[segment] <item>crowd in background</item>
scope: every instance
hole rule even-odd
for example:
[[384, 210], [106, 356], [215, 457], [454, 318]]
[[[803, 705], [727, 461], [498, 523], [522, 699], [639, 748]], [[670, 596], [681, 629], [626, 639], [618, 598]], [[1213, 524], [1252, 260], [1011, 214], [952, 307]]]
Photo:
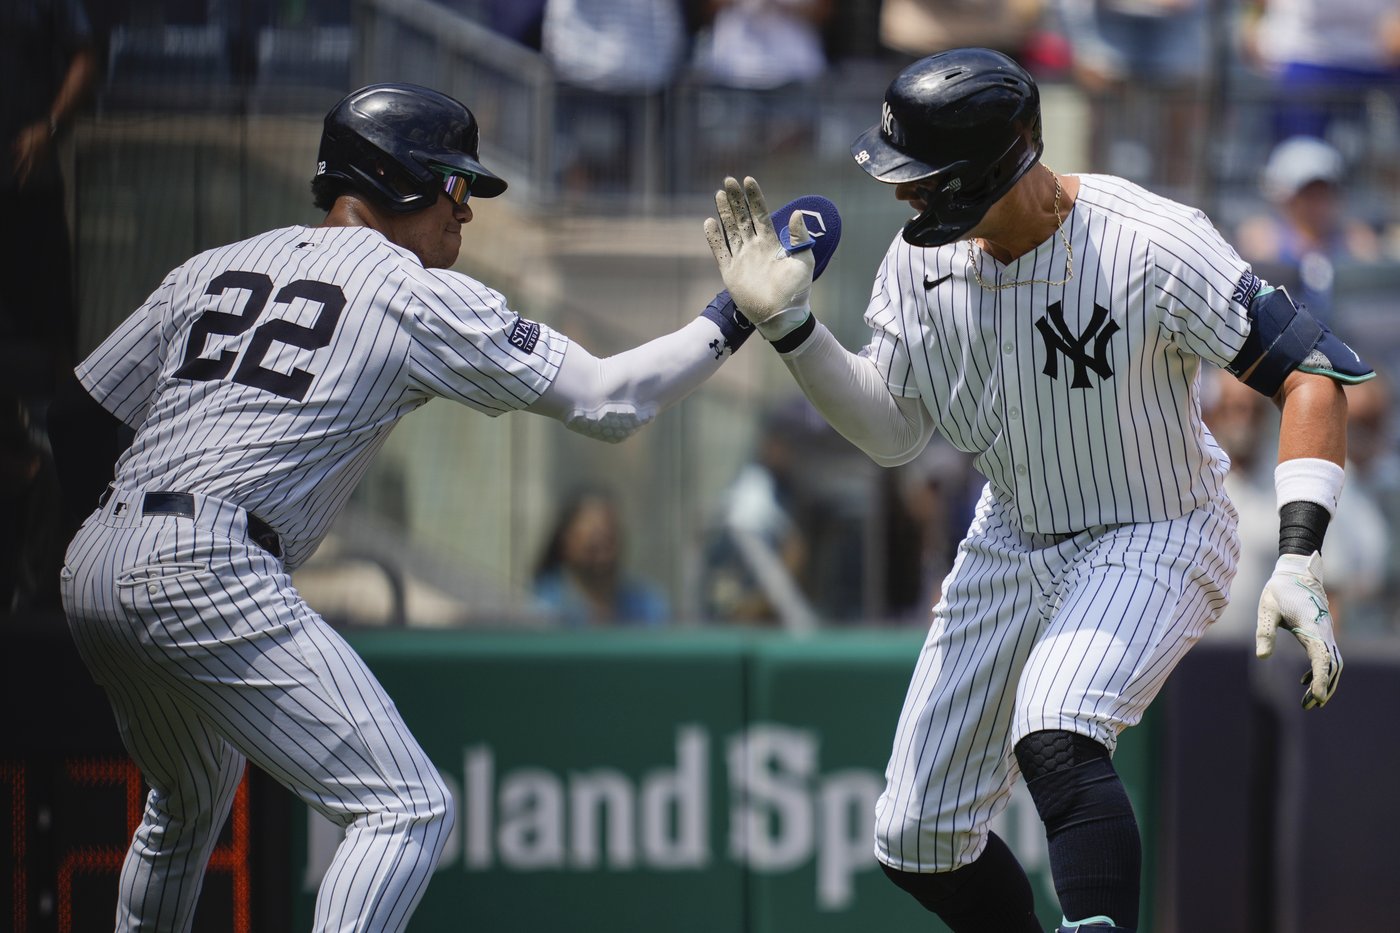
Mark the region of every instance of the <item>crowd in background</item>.
[[[1087, 100], [1089, 168], [1148, 180], [1191, 201], [1220, 132], [1245, 132], [1261, 157], [1236, 172], [1216, 222], [1268, 281], [1284, 285], [1344, 338], [1364, 343], [1382, 377], [1350, 390], [1347, 489], [1325, 553], [1341, 638], [1400, 635], [1400, 470], [1389, 368], [1396, 346], [1373, 343], [1375, 320], [1356, 311], [1336, 285], [1352, 266], [1397, 263], [1395, 203], [1400, 179], [1379, 153], [1400, 139], [1400, 4], [1393, 0], [1260, 0], [1246, 4], [1207, 0], [443, 0], [445, 6], [544, 57], [559, 82], [557, 146], [561, 196], [593, 193], [639, 172], [640, 137], [680, 117], [664, 102], [667, 90], [683, 79], [707, 90], [684, 128], [713, 149], [802, 155], [821, 123], [821, 82], [834, 74], [880, 74], [871, 97], [902, 64], [945, 47], [980, 44], [1009, 52], [1044, 82], [1074, 88]], [[233, 81], [251, 81], [273, 56], [266, 29], [353, 29], [350, 0], [114, 0], [82, 7], [76, 0], [0, 0], [0, 60], [5, 70], [0, 191], [7, 217], [6, 259], [27, 245], [32, 258], [0, 277], [0, 337], [4, 344], [0, 509], [10, 530], [0, 550], [0, 603], [12, 609], [52, 606], [66, 516], [54, 476], [43, 423], [56, 371], [72, 365], [76, 348], [63, 187], [55, 152], [81, 103], [98, 99], [138, 53], [140, 30], [156, 26], [219, 27], [220, 60]], [[704, 620], [776, 627], [867, 619], [872, 578], [882, 623], [922, 625], [967, 522], [981, 482], [968, 457], [938, 440], [912, 464], [871, 474], [868, 514], [851, 516], [849, 502], [822, 480], [824, 472], [867, 469], [805, 404], [793, 402], [759, 414], [753, 454], [718, 502], [701, 504], [709, 517], [694, 582]], [[679, 599], [630, 572], [626, 530], [614, 490], [598, 477], [584, 477], [542, 546], [532, 596], [544, 614], [567, 626], [667, 624]], [[1206, 372], [1205, 418], [1233, 462], [1229, 490], [1242, 516], [1242, 556], [1233, 605], [1211, 637], [1249, 637], [1255, 596], [1273, 564], [1276, 521], [1272, 488], [1274, 407], [1217, 372]], [[1225, 125], [1211, 103], [1231, 81], [1265, 89], [1266, 119]], [[882, 543], [878, 566], [862, 543], [872, 526]]]

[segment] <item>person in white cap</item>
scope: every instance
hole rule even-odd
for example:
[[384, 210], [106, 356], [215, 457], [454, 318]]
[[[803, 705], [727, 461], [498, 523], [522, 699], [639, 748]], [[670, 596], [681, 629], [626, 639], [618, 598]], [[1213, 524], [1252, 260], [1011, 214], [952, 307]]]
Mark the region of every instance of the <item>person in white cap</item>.
[[1260, 188], [1273, 210], [1247, 219], [1239, 228], [1237, 241], [1241, 255], [1253, 263], [1271, 266], [1271, 281], [1286, 285], [1318, 319], [1333, 323], [1332, 293], [1337, 263], [1376, 261], [1380, 255], [1379, 239], [1374, 229], [1358, 217], [1348, 216], [1344, 188], [1347, 170], [1341, 153], [1320, 138], [1300, 136], [1283, 141], [1274, 149], [1261, 175]]

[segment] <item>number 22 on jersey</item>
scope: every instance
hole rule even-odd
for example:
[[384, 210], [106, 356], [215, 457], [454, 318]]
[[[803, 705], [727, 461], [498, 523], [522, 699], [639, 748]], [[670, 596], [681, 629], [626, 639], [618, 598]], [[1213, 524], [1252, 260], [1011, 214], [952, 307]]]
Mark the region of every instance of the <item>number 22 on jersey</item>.
[[[298, 401], [303, 400], [316, 374], [297, 367], [285, 374], [261, 365], [275, 342], [311, 351], [328, 346], [347, 300], [338, 285], [301, 278], [283, 287], [273, 296], [274, 281], [262, 272], [223, 271], [211, 281], [205, 293], [214, 297], [234, 288], [247, 294], [239, 314], [206, 310], [192, 324], [183, 363], [172, 376], [206, 382], [225, 378], [233, 370], [232, 381]], [[300, 299], [318, 306], [310, 327], [284, 319], [273, 319], [256, 326], [271, 297], [272, 304], [289, 304]], [[226, 349], [214, 357], [203, 357], [209, 335], [239, 336], [252, 329], [254, 333], [241, 353]]]

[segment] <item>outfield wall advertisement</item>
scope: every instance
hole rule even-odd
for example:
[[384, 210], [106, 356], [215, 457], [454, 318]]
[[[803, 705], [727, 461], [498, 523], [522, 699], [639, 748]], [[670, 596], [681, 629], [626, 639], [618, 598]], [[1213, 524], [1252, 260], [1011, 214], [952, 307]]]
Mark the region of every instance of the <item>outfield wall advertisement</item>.
[[[872, 819], [898, 711], [920, 642], [916, 633], [832, 635], [808, 639], [715, 635], [555, 635], [529, 637], [368, 633], [350, 639], [375, 671], [454, 792], [458, 808], [455, 830], [411, 928], [423, 931], [590, 931], [666, 933], [940, 929], [938, 924], [882, 876], [872, 855]], [[1043, 835], [1028, 798], [1019, 790], [997, 826], [1033, 876], [1042, 917], [1050, 928], [1059, 917], [1046, 874]], [[340, 831], [308, 810], [294, 822], [298, 929], [309, 924], [312, 900]], [[1149, 742], [1128, 733], [1117, 756], [1150, 840]]]

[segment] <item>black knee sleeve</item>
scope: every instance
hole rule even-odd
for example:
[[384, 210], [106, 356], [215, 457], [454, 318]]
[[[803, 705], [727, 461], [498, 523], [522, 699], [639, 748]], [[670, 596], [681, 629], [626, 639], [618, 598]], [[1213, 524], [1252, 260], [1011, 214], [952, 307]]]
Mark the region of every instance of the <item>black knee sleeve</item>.
[[1130, 800], [1112, 765], [1107, 748], [1087, 737], [1062, 730], [1034, 732], [1016, 744], [1014, 751], [1030, 793], [1046, 829], [1052, 872], [1065, 916], [1072, 920], [1108, 915], [1120, 928], [1133, 929], [1137, 924], [1141, 858], [1140, 839]]
[[1024, 778], [1028, 782], [1050, 773], [1068, 769], [1080, 764], [1096, 760], [1110, 760], [1110, 755], [1106, 747], [1088, 736], [1061, 730], [1036, 731], [1024, 737], [1015, 745], [1014, 752]]
[[973, 863], [951, 872], [935, 873], [906, 872], [881, 864], [883, 871], [895, 884], [915, 898], [926, 909], [936, 914], [955, 933], [1041, 933], [1041, 928], [1035, 916], [1032, 890], [1024, 871], [1005, 843], [993, 833], [989, 833], [988, 843], [982, 855]]
[[[1075, 817], [1066, 810], [1073, 810], [1081, 801], [1080, 781], [1068, 776], [1077, 772], [1079, 777], [1086, 777], [1084, 766], [1100, 762], [1108, 765], [1108, 771], [1112, 773], [1109, 752], [1105, 746], [1086, 736], [1065, 731], [1055, 730], [1031, 733], [1015, 745], [1014, 754], [1042, 819], [1050, 831], [1052, 822], [1059, 828], [1061, 823]], [[1101, 776], [1103, 768], [1093, 768], [1093, 773]], [[1042, 780], [1055, 775], [1063, 776], [1054, 780]]]

